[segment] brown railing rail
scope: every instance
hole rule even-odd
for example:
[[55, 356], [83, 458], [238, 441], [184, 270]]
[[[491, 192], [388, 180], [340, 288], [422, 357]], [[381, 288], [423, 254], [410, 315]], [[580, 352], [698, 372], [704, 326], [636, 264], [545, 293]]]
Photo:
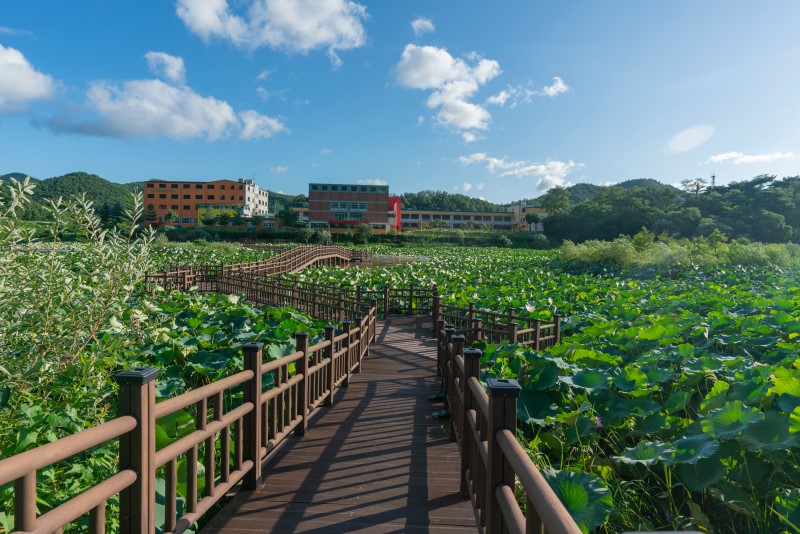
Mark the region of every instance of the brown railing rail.
[[[155, 531], [156, 477], [162, 468], [165, 481], [165, 533], [180, 533], [187, 529], [241, 481], [244, 489], [255, 489], [261, 477], [262, 466], [288, 435], [304, 436], [311, 415], [319, 406], [332, 406], [336, 389], [348, 386], [352, 374], [360, 372], [362, 363], [375, 339], [377, 310], [372, 302], [347, 302], [342, 309], [345, 316], [356, 320], [344, 320], [339, 328], [332, 325], [325, 327], [325, 339], [310, 347], [307, 333], [296, 333], [296, 352], [272, 361], [263, 362], [263, 343], [247, 344], [243, 348], [245, 370], [159, 403], [155, 400], [156, 368], [137, 368], [116, 375], [119, 384], [118, 417], [108, 422], [0, 461], [0, 485], [14, 482], [14, 532], [48, 533], [61, 531], [63, 527], [89, 513], [90, 533], [105, 533], [107, 500], [118, 494], [120, 506], [119, 525], [122, 533]], [[36, 474], [39, 470], [115, 439], [119, 439], [119, 467], [117, 473], [42, 515], [37, 516]], [[194, 428], [192, 432], [161, 448], [156, 448], [156, 421], [188, 408], [193, 414]], [[178, 506], [178, 461], [186, 458], [186, 503], [181, 511]], [[271, 376], [272, 387], [264, 390], [263, 376]], [[205, 472], [202, 485], [197, 462], [201, 460]], [[308, 307], [303, 295], [297, 295], [297, 304]]]
[[[454, 333], [454, 328], [449, 327], [438, 332], [439, 371], [443, 377], [447, 402], [450, 409], [450, 438], [458, 443], [461, 455], [460, 475], [462, 496], [471, 498], [480, 532], [492, 533], [578, 534], [582, 532], [516, 438], [517, 403], [520, 387], [516, 380], [490, 378], [486, 380], [488, 395], [480, 381], [480, 359], [483, 353], [478, 349], [464, 349], [465, 337]], [[516, 479], [525, 491], [525, 510], [521, 508], [515, 496]]]

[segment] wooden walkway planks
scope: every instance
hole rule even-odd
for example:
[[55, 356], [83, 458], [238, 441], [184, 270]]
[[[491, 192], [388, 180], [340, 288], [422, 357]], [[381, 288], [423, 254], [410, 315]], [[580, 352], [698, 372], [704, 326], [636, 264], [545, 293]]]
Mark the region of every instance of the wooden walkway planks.
[[427, 397], [438, 390], [435, 341], [430, 339], [430, 318], [392, 317], [379, 324], [377, 344], [372, 346], [362, 374], [353, 376], [349, 387], [337, 397], [333, 409], [321, 408], [305, 437], [292, 439], [266, 468], [263, 486], [254, 492], [241, 492], [203, 530], [208, 533], [287, 532], [331, 533], [338, 532], [436, 532], [449, 533], [477, 531], [471, 503], [459, 496], [459, 451], [431, 414], [442, 405], [430, 402]]

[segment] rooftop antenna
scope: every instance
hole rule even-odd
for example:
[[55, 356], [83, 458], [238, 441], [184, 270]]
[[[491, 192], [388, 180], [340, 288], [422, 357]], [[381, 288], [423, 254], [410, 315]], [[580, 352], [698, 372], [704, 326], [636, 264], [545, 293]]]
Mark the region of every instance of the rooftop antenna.
[[712, 170], [711, 182], [711, 186], [714, 187], [716, 186], [716, 176], [714, 172]]

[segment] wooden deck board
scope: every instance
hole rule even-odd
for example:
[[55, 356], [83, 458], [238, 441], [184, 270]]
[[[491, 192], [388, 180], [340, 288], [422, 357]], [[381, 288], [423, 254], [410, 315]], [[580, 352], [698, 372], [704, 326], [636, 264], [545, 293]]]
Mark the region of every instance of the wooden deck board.
[[435, 341], [428, 339], [430, 318], [391, 317], [379, 325], [377, 344], [372, 346], [362, 374], [353, 376], [349, 387], [337, 396], [333, 409], [323, 407], [311, 424], [306, 437], [292, 438], [265, 469], [264, 482], [257, 491], [239, 493], [203, 530], [209, 533], [293, 532], [326, 533], [351, 532], [390, 533], [411, 532], [446, 533], [477, 532], [471, 502], [459, 496], [459, 452], [431, 413], [442, 406], [431, 402], [426, 398], [440, 388], [435, 365]]

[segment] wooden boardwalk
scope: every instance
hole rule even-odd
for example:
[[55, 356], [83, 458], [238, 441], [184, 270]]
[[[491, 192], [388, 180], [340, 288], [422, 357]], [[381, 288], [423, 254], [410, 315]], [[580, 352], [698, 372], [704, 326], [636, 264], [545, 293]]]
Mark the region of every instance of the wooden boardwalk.
[[430, 318], [391, 317], [378, 325], [378, 338], [363, 366], [364, 370], [338, 395], [333, 408], [322, 408], [312, 420], [307, 436], [291, 439], [265, 469], [264, 482], [255, 492], [240, 492], [203, 530], [208, 533], [285, 532], [343, 533], [458, 532], [475, 533], [477, 529], [471, 503], [459, 495], [460, 458], [457, 446], [441, 428], [442, 422], [432, 417], [432, 413], [443, 405], [429, 401], [427, 397], [440, 389], [436, 374], [436, 347], [430, 331]]

